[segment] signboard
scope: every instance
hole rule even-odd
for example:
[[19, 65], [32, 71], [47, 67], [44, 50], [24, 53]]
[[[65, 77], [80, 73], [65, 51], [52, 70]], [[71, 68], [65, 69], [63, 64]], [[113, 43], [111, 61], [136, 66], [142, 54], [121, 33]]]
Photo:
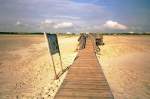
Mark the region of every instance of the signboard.
[[53, 55], [54, 54], [59, 53], [60, 63], [61, 69], [63, 73], [64, 70], [63, 69], [61, 56], [58, 43], [58, 39], [56, 34], [49, 34], [44, 32], [44, 36], [45, 35], [48, 46], [48, 49], [50, 53], [49, 53], [52, 60], [54, 72], [55, 74], [55, 79], [58, 79], [59, 77], [57, 74], [54, 60]]
[[47, 34], [48, 43], [50, 48], [50, 51], [52, 55], [58, 53], [59, 53], [59, 48], [57, 36], [56, 34]]

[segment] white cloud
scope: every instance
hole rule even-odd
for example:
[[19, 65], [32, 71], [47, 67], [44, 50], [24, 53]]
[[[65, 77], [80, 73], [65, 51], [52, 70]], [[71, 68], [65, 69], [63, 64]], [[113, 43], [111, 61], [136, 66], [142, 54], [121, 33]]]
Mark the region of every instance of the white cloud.
[[40, 22], [42, 23], [39, 23], [43, 26], [47, 26], [55, 24], [55, 22], [54, 21], [49, 19], [46, 19]]
[[52, 26], [56, 23], [55, 22], [49, 19], [45, 19], [44, 21], [41, 21], [40, 26], [40, 28], [49, 28], [54, 27]]
[[[58, 30], [63, 32], [64, 31], [73, 31], [71, 32], [77, 31], [81, 31], [82, 27], [89, 27], [92, 25], [98, 24], [102, 24], [103, 21], [106, 20], [106, 16], [109, 16], [107, 11], [105, 10], [103, 6], [92, 3], [87, 2], [83, 3], [77, 2], [70, 0], [30, 0], [32, 1], [26, 0], [16, 0], [15, 2], [11, 1], [12, 2], [6, 4], [10, 8], [6, 11], [5, 11], [3, 12], [8, 12], [6, 15], [5, 13], [1, 15], [3, 15], [5, 14], [5, 18], [6, 16], [9, 17], [5, 19], [8, 19], [17, 20], [21, 17], [25, 18], [21, 21], [17, 23], [15, 22], [16, 27], [22, 26], [23, 28], [25, 22], [26, 23], [28, 24], [28, 27], [32, 27], [32, 29], [30, 30], [50, 31], [54, 32]], [[4, 11], [0, 9], [1, 14], [2, 12]], [[38, 5], [38, 7], [33, 6], [35, 5]], [[11, 11], [13, 11], [14, 12], [9, 12]], [[85, 30], [85, 28], [82, 29]]]
[[110, 20], [106, 21], [106, 23], [104, 24], [104, 28], [105, 27], [112, 29], [125, 30], [128, 28], [127, 26], [114, 21]]
[[52, 20], [47, 19], [42, 22], [45, 24], [49, 24], [53, 23]]
[[40, 23], [40, 28], [46, 29], [47, 28], [48, 28], [51, 29], [49, 28], [54, 29], [61, 29], [72, 28], [73, 27], [73, 23], [71, 22], [62, 21], [56, 20], [47, 19], [43, 21]]
[[81, 17], [71, 16], [67, 16], [63, 15], [65, 16], [54, 16], [54, 18], [67, 19], [75, 20], [79, 20], [80, 18]]
[[21, 23], [22, 22], [18, 21], [17, 20], [16, 25], [21, 25]]
[[59, 23], [55, 25], [54, 26], [55, 29], [64, 28], [69, 28], [73, 27], [73, 23], [69, 22], [61, 22], [63, 23]]
[[16, 26], [23, 27], [28, 27], [28, 24], [25, 23], [21, 21], [17, 21], [15, 24]]

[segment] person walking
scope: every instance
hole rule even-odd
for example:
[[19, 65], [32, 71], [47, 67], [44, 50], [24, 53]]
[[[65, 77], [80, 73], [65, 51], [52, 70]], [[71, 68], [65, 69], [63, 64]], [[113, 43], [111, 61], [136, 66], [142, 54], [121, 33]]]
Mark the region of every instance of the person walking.
[[81, 50], [85, 48], [86, 43], [86, 39], [87, 37], [85, 33], [81, 33], [80, 37], [78, 38], [79, 46], [78, 44], [78, 49]]

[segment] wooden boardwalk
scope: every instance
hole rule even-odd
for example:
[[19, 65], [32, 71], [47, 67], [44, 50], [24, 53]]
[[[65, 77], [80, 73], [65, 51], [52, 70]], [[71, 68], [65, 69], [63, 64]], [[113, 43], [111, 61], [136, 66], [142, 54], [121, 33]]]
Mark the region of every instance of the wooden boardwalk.
[[87, 39], [86, 48], [84, 49], [79, 51], [77, 58], [74, 62], [72, 66], [71, 66], [65, 79], [64, 80], [64, 81], [60, 88], [56, 94], [55, 99], [114, 99], [108, 84], [101, 68], [97, 58], [95, 54], [94, 48], [93, 46], [92, 39], [90, 38]]

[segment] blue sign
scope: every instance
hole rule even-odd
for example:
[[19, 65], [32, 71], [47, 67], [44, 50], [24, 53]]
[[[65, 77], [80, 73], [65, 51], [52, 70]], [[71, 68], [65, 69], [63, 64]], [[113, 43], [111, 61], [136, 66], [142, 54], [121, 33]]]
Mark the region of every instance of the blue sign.
[[58, 41], [57, 36], [56, 34], [46, 34], [47, 36], [48, 41], [50, 49], [51, 54], [55, 54], [60, 52], [59, 49]]

